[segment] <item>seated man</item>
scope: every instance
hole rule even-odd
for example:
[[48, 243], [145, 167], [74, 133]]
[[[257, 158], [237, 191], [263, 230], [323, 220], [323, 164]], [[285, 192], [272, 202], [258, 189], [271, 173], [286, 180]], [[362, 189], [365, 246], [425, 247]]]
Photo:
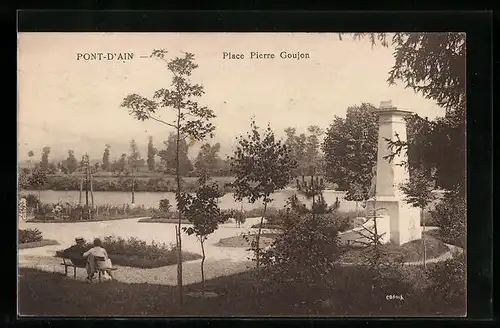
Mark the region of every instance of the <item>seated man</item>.
[[83, 252], [83, 257], [87, 257], [87, 266], [89, 274], [87, 279], [91, 283], [95, 272], [99, 270], [107, 272], [109, 276], [113, 279], [112, 272], [112, 264], [106, 251], [102, 246], [102, 241], [97, 237], [94, 241], [94, 247], [84, 253]]
[[75, 242], [77, 243], [64, 250], [63, 249], [63, 253], [66, 257], [71, 258], [79, 258], [83, 259], [83, 253], [86, 251], [85, 246], [85, 241], [83, 238], [79, 237], [75, 238]]
[[74, 239], [76, 244], [64, 250], [63, 249], [63, 254], [73, 262], [73, 264], [77, 265], [81, 264], [86, 263], [86, 268], [88, 277], [86, 278], [88, 279], [94, 275], [95, 270], [95, 266], [89, 264], [85, 258], [84, 254], [87, 250], [85, 246], [85, 240], [80, 237]]

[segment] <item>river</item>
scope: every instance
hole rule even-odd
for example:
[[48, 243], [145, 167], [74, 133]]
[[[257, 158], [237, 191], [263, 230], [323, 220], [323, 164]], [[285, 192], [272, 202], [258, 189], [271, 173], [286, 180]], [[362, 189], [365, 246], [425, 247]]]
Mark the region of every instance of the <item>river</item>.
[[[168, 198], [174, 209], [176, 204], [175, 197], [175, 193], [171, 192], [135, 192], [135, 204], [147, 207], [158, 207], [160, 199]], [[124, 192], [98, 191], [94, 193], [94, 205], [122, 205], [131, 202], [131, 192]], [[43, 190], [40, 194], [41, 202], [46, 203], [66, 202], [77, 203], [79, 200], [79, 191], [63, 191]], [[243, 210], [249, 210], [261, 207], [261, 201], [251, 204], [246, 201], [241, 203], [234, 200], [232, 193], [228, 193], [218, 200], [220, 209], [240, 209], [243, 204]], [[340, 202], [340, 210], [345, 211], [356, 210], [356, 202], [348, 201], [344, 200], [345, 192], [340, 191], [326, 190], [324, 194], [325, 201], [330, 205], [334, 203], [337, 197]], [[282, 208], [285, 204], [287, 199], [294, 194], [296, 194], [296, 190], [288, 189], [272, 194], [273, 201], [269, 206], [277, 208]], [[38, 195], [38, 191], [34, 191], [22, 190], [21, 195], [32, 194]], [[82, 195], [82, 201], [85, 202], [85, 192]], [[299, 196], [299, 199], [304, 200], [304, 197]]]

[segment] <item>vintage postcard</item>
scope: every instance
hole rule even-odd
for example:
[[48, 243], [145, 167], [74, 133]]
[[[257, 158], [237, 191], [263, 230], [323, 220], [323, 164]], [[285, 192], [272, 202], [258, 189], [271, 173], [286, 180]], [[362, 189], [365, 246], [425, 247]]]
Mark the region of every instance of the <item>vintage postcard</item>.
[[466, 316], [466, 312], [465, 33], [54, 33], [18, 33], [18, 316], [160, 316], [327, 316], [331, 317], [360, 316]]

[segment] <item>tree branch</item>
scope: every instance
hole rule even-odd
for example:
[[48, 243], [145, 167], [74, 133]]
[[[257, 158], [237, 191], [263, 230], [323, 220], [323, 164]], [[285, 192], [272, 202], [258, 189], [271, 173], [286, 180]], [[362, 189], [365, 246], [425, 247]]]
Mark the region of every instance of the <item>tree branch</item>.
[[148, 115], [150, 119], [152, 119], [160, 123], [167, 125], [171, 127], [176, 128], [176, 126], [172, 124], [156, 118], [150, 115]]

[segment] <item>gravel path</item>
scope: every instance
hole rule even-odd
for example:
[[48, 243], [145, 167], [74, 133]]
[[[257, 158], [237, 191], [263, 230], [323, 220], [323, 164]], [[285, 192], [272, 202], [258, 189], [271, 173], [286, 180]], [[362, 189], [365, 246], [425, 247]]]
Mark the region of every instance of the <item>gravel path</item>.
[[[175, 241], [174, 225], [157, 223], [138, 223], [139, 218], [134, 219], [98, 222], [49, 224], [45, 223], [27, 223], [23, 222], [20, 226], [21, 229], [36, 228], [43, 232], [44, 237], [56, 240], [61, 244], [29, 249], [22, 249], [18, 251], [18, 259], [19, 267], [35, 268], [40, 270], [59, 273], [64, 273], [61, 259], [54, 257], [56, 252], [73, 244], [74, 237], [81, 236], [89, 240], [97, 236], [116, 235], [124, 238], [133, 237], [150, 242], [152, 241], [169, 244]], [[225, 275], [229, 275], [249, 270], [253, 264], [248, 259], [251, 254], [244, 248], [216, 246], [220, 239], [235, 236], [257, 230], [250, 227], [260, 220], [258, 218], [250, 218], [240, 228], [236, 228], [234, 223], [222, 224], [218, 230], [207, 239], [205, 248], [207, 258], [204, 265], [206, 279], [210, 279]], [[165, 285], [176, 285], [177, 265], [172, 265], [164, 267], [149, 269], [115, 266], [119, 269], [113, 273], [118, 281], [128, 283], [149, 283]], [[183, 269], [183, 280], [185, 284], [201, 283], [200, 260], [184, 262]], [[183, 235], [183, 250], [195, 253], [201, 253], [199, 244], [195, 237]], [[85, 279], [86, 274], [84, 269], [77, 269], [77, 279]], [[74, 279], [71, 271], [70, 278]]]
[[[117, 270], [113, 273], [116, 280], [125, 283], [146, 283], [175, 286], [177, 283], [176, 277], [177, 271], [177, 265], [168, 266], [150, 269], [135, 268], [131, 267], [117, 266]], [[229, 275], [249, 270], [253, 264], [249, 261], [211, 260], [205, 261], [205, 279], [212, 279], [220, 276]], [[19, 267], [24, 268], [32, 268], [49, 272], [64, 273], [64, 268], [61, 264], [62, 262], [60, 258], [43, 256], [23, 256], [19, 258]], [[197, 260], [183, 263], [183, 280], [185, 284], [192, 284], [201, 282], [200, 264], [202, 260]], [[86, 276], [85, 269], [77, 269], [77, 280], [85, 280]], [[72, 268], [68, 273], [68, 279], [74, 279]]]

